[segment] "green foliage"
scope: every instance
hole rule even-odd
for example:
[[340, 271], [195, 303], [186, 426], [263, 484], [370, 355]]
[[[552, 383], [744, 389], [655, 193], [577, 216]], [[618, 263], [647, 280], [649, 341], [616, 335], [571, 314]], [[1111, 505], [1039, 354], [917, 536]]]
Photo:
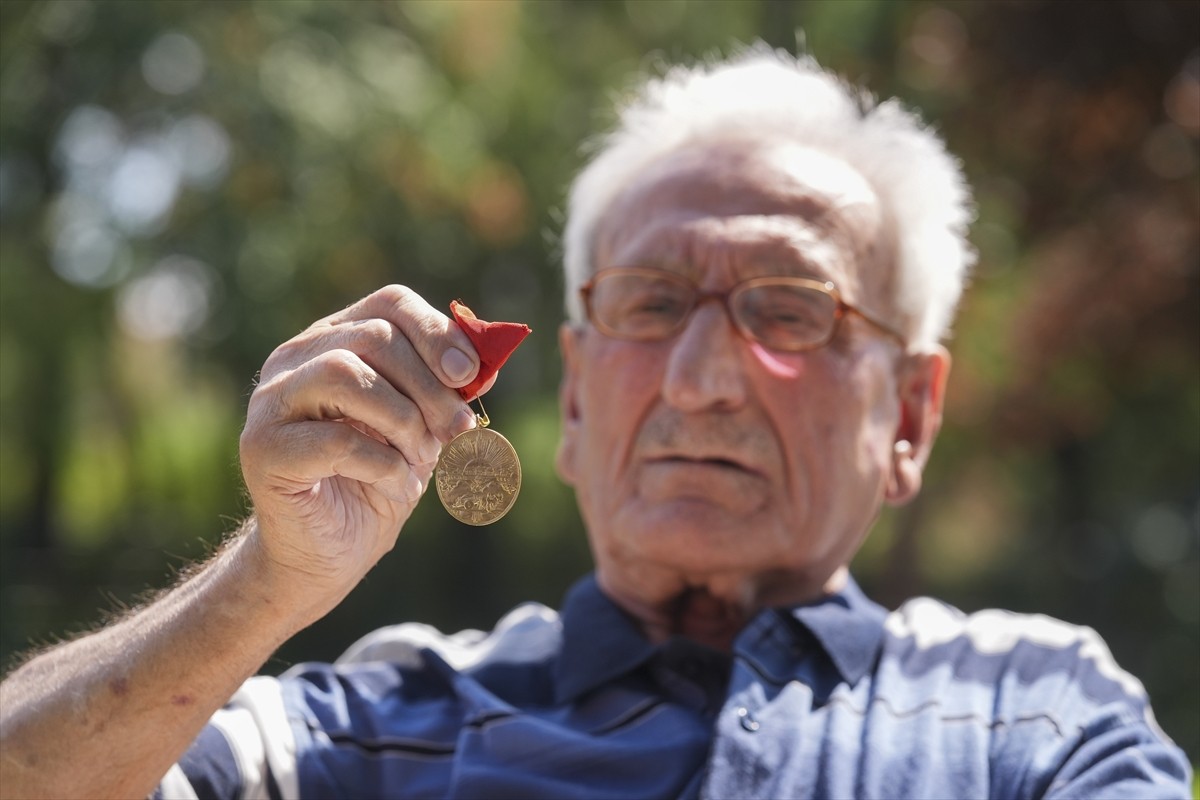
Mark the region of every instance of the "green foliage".
[[1197, 138], [1200, 134], [1200, 15], [1194, 2], [1030, 3], [844, 2], [300, 2], [207, 3], [172, 0], [0, 2], [0, 578], [0, 657], [91, 623], [100, 607], [130, 603], [185, 563], [204, 556], [245, 512], [236, 470], [238, 431], [254, 373], [275, 346], [312, 322], [388, 282], [405, 282], [439, 305], [459, 296], [487, 318], [525, 320], [535, 329], [487, 400], [490, 414], [523, 456], [526, 486], [511, 516], [488, 529], [466, 529], [426, 501], [395, 549], [336, 612], [283, 647], [268, 670], [302, 659], [335, 657], [359, 633], [403, 618], [450, 628], [485, 626], [523, 599], [553, 603], [590, 562], [571, 494], [555, 477], [557, 346], [561, 288], [556, 241], [566, 184], [581, 161], [579, 145], [607, 123], [605, 108], [639, 70], [760, 39], [793, 50], [802, 27], [807, 49], [830, 68], [922, 107], [962, 157], [978, 193], [980, 265], [957, 326], [947, 422], [918, 503], [886, 514], [855, 566], [871, 593], [891, 603], [920, 591], [960, 604], [1042, 611], [1100, 629], [1121, 663], [1145, 681], [1162, 724], [1197, 760], [1200, 743], [1200, 370]]

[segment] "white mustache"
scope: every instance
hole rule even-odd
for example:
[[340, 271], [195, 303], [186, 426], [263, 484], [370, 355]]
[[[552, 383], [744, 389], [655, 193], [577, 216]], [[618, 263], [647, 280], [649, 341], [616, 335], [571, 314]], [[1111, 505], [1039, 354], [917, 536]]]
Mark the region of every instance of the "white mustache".
[[643, 424], [637, 442], [637, 452], [651, 458], [676, 457], [700, 460], [724, 460], [754, 468], [759, 468], [771, 460], [776, 446], [775, 440], [764, 426], [747, 424], [744, 420], [721, 414], [690, 415], [686, 417], [670, 412], [655, 414]]

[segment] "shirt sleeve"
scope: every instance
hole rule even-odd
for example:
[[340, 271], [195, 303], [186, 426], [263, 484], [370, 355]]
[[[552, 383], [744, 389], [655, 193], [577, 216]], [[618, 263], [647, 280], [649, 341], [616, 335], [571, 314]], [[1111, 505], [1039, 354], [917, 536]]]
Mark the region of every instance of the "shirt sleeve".
[[1157, 727], [1147, 706], [1141, 714], [1127, 706], [1110, 706], [1102, 711], [1093, 722], [1083, 728], [1073, 742], [1046, 794], [1046, 798], [1103, 798], [1121, 800], [1125, 798], [1185, 800], [1191, 797], [1191, 769], [1184, 755]]
[[279, 681], [271, 677], [255, 677], [247, 681], [223, 708], [214, 715], [182, 758], [169, 770], [152, 796], [156, 800], [189, 800], [193, 798], [243, 798], [247, 800], [262, 800], [299, 797], [296, 775], [296, 744], [284, 705]]

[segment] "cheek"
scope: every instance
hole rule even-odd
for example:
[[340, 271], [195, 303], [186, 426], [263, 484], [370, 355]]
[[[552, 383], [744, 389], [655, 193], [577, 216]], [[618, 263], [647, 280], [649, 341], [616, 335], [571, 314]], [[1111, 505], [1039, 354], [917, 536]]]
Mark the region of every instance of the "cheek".
[[859, 402], [858, 469], [861, 474], [885, 475], [890, 467], [894, 433], [899, 423], [900, 407], [891, 371], [878, 364], [862, 366], [854, 376], [854, 384], [859, 395]]
[[623, 452], [628, 446], [640, 422], [658, 397], [661, 380], [662, 359], [656, 356], [657, 348], [594, 337], [585, 354], [588, 369], [582, 376], [580, 398], [582, 423], [589, 446], [595, 452]]
[[800, 362], [795, 356], [784, 356], [773, 353], [757, 342], [750, 344], [751, 352], [757, 363], [769, 374], [775, 378], [783, 380], [793, 380], [801, 375]]
[[844, 359], [830, 349], [810, 354], [776, 354], [769, 351], [755, 352], [754, 356], [763, 366], [765, 378], [760, 388], [773, 410], [771, 415], [783, 439], [791, 442], [798, 471], [814, 484], [834, 483], [853, 474], [876, 473], [890, 451], [890, 432], [898, 408], [889, 372], [871, 358]]

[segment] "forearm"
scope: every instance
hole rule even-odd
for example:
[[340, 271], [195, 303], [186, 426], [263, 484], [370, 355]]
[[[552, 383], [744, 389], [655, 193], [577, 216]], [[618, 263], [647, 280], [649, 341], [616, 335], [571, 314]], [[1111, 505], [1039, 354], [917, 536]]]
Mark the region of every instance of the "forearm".
[[103, 630], [40, 655], [20, 668], [0, 686], [0, 749], [3, 755], [3, 795], [16, 797], [145, 796], [186, 749], [209, 718], [285, 639], [311, 621], [312, 611], [296, 608], [282, 587], [274, 586], [251, 536], [242, 536], [191, 578], [143, 610]]
[[254, 524], [199, 573], [145, 609], [105, 629], [32, 659], [0, 686], [0, 795], [22, 797], [145, 796], [187, 749], [210, 718], [283, 641], [333, 608], [395, 543], [399, 532], [428, 486], [441, 445], [473, 425], [474, 415], [454, 387], [470, 384], [480, 368], [470, 341], [458, 326], [406, 287], [389, 286], [313, 325], [275, 350], [264, 365], [249, 403], [240, 445], [243, 476], [263, 527]]

